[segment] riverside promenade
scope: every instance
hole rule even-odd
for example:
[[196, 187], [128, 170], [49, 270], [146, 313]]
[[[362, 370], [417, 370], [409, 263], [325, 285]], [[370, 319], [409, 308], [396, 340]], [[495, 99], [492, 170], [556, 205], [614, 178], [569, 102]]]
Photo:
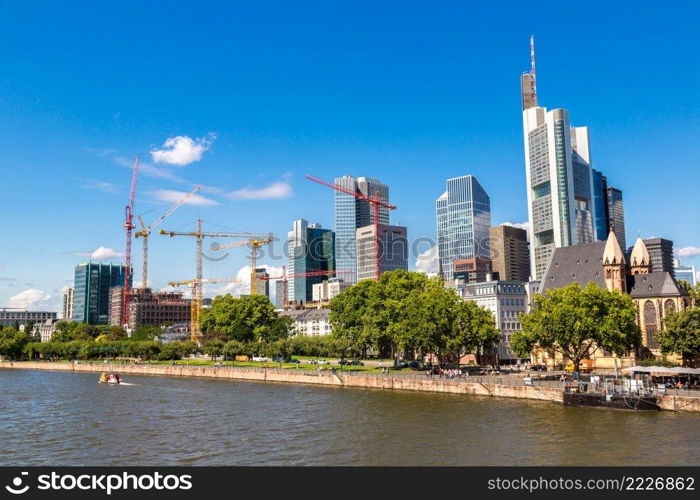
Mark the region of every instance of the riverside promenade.
[[[99, 373], [104, 372], [151, 376], [196, 377], [264, 382], [302, 384], [347, 387], [432, 392], [551, 401], [561, 403], [563, 399], [561, 383], [554, 381], [531, 379], [531, 385], [526, 385], [523, 377], [511, 375], [505, 376], [476, 376], [452, 379], [413, 373], [373, 374], [335, 370], [304, 370], [224, 366], [220, 367], [176, 364], [172, 365], [93, 363], [89, 362], [6, 362], [0, 362], [0, 369], [18, 369]], [[665, 394], [660, 404], [662, 410], [700, 412], [700, 396]]]

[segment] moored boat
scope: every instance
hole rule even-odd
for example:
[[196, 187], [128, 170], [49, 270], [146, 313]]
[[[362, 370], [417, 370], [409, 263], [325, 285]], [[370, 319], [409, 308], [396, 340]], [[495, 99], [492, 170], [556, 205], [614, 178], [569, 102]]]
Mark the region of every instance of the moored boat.
[[119, 374], [113, 373], [108, 374], [106, 373], [102, 373], [101, 375], [98, 383], [112, 384], [114, 385], [122, 383], [122, 379]]

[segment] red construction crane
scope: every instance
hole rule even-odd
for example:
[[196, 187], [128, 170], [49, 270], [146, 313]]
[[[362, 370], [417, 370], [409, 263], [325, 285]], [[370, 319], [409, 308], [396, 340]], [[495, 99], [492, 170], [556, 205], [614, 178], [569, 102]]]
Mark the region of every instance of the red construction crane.
[[139, 162], [139, 156], [136, 156], [135, 163], [133, 169], [129, 199], [128, 204], [125, 208], [125, 220], [124, 227], [126, 235], [125, 254], [125, 268], [121, 302], [120, 321], [121, 326], [127, 325], [129, 315], [128, 310], [130, 295], [131, 267], [131, 247], [132, 231], [135, 227], [133, 223], [133, 210], [136, 191]]
[[283, 307], [286, 307], [288, 302], [287, 289], [288, 279], [292, 279], [306, 277], [331, 276], [337, 274], [349, 274], [353, 272], [352, 270], [333, 270], [327, 271], [323, 270], [306, 272], [307, 273], [298, 273], [287, 275], [286, 270], [286, 266], [282, 266], [282, 275], [274, 277], [273, 276], [259, 277], [256, 279], [263, 280], [281, 280], [283, 284], [282, 295], [283, 293], [282, 302]]
[[310, 175], [306, 175], [307, 179], [346, 194], [353, 196], [358, 199], [363, 200], [371, 204], [373, 211], [373, 221], [375, 236], [375, 279], [379, 281], [380, 273], [380, 244], [379, 221], [379, 206], [391, 210], [396, 210], [396, 206], [379, 200], [379, 191], [375, 190], [374, 196], [371, 197], [355, 191]]

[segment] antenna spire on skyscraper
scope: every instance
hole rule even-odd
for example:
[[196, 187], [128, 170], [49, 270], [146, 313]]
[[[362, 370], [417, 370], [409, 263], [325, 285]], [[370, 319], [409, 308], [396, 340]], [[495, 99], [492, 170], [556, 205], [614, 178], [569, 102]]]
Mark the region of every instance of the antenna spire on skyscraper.
[[536, 75], [535, 54], [534, 35], [531, 35], [530, 40], [531, 65], [531, 72], [530, 70], [531, 78], [531, 91], [533, 100], [536, 102], [537, 93], [536, 86]]

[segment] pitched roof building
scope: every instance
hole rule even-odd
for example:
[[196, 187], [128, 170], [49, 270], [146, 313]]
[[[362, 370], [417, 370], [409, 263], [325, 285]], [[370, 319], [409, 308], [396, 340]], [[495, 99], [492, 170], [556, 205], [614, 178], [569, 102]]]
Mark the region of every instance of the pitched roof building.
[[[655, 332], [663, 328], [663, 319], [668, 313], [684, 309], [690, 305], [688, 293], [668, 271], [654, 272], [646, 245], [641, 238], [637, 240], [627, 262], [615, 233], [611, 231], [607, 240], [588, 244], [556, 248], [543, 279], [541, 287], [542, 292], [563, 287], [572, 283], [577, 283], [582, 287], [591, 282], [603, 288], [629, 294], [637, 309], [637, 322], [642, 332], [643, 345], [654, 355], [660, 354], [659, 347], [655, 339]], [[596, 358], [596, 365], [607, 365], [603, 359]]]

